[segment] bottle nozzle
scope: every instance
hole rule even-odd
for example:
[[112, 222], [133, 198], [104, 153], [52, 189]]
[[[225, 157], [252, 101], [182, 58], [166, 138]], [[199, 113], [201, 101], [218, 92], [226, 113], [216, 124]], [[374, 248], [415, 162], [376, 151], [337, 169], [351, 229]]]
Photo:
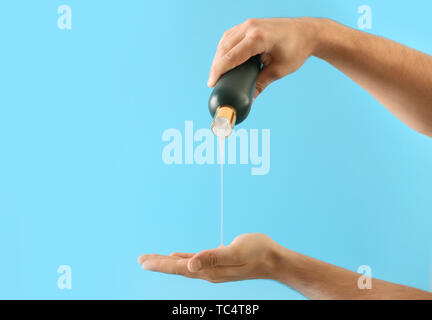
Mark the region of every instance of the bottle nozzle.
[[232, 133], [234, 125], [236, 121], [236, 111], [232, 107], [228, 106], [222, 106], [217, 109], [211, 128], [214, 134], [219, 137], [228, 137]]

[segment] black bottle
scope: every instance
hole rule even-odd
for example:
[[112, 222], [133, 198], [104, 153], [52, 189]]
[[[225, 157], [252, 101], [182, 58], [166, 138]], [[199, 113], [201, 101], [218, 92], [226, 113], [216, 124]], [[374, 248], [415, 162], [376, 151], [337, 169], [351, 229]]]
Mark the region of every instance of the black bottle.
[[209, 100], [209, 111], [214, 119], [211, 127], [215, 135], [222, 137], [228, 137], [232, 132], [234, 125], [241, 123], [248, 115], [252, 105], [256, 82], [257, 77], [261, 68], [261, 62], [258, 55], [250, 58], [245, 62], [221, 76], [211, 94]]

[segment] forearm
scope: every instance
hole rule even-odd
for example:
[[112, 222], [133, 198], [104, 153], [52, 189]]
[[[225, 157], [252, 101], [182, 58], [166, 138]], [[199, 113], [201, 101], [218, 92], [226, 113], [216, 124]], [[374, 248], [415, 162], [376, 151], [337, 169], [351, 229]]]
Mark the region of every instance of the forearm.
[[373, 95], [378, 101], [403, 122], [415, 130], [428, 136], [432, 136], [432, 56], [426, 54], [407, 47], [393, 41], [349, 28], [327, 19], [320, 19], [316, 44], [313, 55], [326, 61], [341, 71]]
[[357, 273], [324, 262], [301, 254], [285, 248], [279, 245], [275, 250], [274, 258], [274, 279], [287, 285], [310, 299], [432, 299], [432, 293], [413, 288], [376, 279], [372, 280], [372, 289], [360, 289], [358, 286], [358, 280], [361, 275]]

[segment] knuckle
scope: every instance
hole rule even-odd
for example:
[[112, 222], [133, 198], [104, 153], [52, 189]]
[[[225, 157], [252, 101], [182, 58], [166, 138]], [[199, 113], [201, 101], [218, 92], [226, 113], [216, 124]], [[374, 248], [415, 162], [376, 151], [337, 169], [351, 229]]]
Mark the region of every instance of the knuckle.
[[218, 51], [219, 49], [220, 54], [225, 54], [229, 51], [227, 46], [225, 42], [223, 41], [221, 41], [218, 46]]
[[224, 57], [227, 61], [231, 61], [233, 58], [233, 56], [232, 51], [229, 51], [225, 53]]
[[218, 262], [217, 256], [213, 253], [210, 252], [208, 255], [208, 261], [210, 266], [216, 266], [217, 264], [217, 260]]
[[230, 30], [226, 30], [223, 34], [222, 37], [222, 39], [226, 39], [230, 34], [232, 32]]
[[250, 40], [254, 42], [263, 40], [264, 38], [263, 31], [257, 28], [253, 28], [248, 34], [248, 38], [249, 36]]
[[257, 19], [253, 18], [250, 18], [246, 20], [245, 23], [246, 26], [249, 27], [255, 26], [257, 23]]
[[219, 41], [218, 46], [216, 47], [220, 48], [224, 46], [225, 45], [226, 37], [227, 37], [225, 33], [224, 34]]
[[149, 262], [148, 264], [148, 268], [151, 270], [156, 270], [160, 269], [161, 265], [160, 261], [152, 261], [154, 262]]
[[181, 266], [178, 261], [177, 261], [174, 266], [174, 274], [179, 275], [183, 275], [183, 272], [181, 270]]

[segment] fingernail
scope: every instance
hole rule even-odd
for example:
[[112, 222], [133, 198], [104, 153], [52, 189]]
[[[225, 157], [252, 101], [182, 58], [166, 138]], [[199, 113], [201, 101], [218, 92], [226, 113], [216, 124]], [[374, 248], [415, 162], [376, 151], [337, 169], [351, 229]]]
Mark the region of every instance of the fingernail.
[[202, 267], [201, 261], [197, 259], [193, 260], [191, 260], [189, 264], [189, 269], [191, 272], [195, 272], [199, 271]]
[[145, 263], [142, 264], [142, 269], [147, 270], [148, 269]]
[[207, 86], [210, 87], [211, 87], [212, 84], [210, 80], [207, 82]]

